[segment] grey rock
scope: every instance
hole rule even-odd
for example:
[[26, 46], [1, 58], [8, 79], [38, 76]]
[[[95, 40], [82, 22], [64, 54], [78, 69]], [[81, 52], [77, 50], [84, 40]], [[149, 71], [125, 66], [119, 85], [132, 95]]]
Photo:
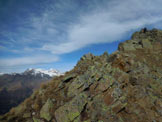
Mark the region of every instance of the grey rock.
[[41, 109], [40, 113], [40, 117], [46, 119], [48, 121], [50, 121], [52, 117], [51, 113], [50, 112], [51, 108], [53, 107], [53, 103], [51, 99], [48, 99], [46, 103], [45, 103]]

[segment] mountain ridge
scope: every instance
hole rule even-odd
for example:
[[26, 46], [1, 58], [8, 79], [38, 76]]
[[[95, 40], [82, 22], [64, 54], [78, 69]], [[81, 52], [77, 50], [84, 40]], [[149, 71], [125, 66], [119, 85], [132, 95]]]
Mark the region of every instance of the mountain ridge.
[[23, 72], [19, 73], [15, 72], [11, 73], [1, 73], [0, 71], [0, 76], [5, 74], [12, 75], [21, 74], [19, 75], [23, 74], [22, 75], [26, 74], [30, 74], [31, 73], [33, 75], [42, 74], [43, 76], [43, 74], [51, 76], [49, 77], [58, 76], [64, 74], [55, 69], [51, 68], [48, 70], [43, 69], [39, 68], [29, 68], [27, 69]]
[[36, 91], [27, 99], [21, 104], [13, 109], [5, 115], [0, 117], [1, 121], [15, 122], [13, 121], [22, 122], [91, 122], [160, 122], [162, 119], [162, 111], [161, 113], [162, 105], [162, 62], [162, 31], [157, 29], [148, 30], [145, 28], [140, 31], [133, 34], [131, 39], [119, 44], [118, 50], [110, 55], [106, 52], [100, 56], [95, 56], [90, 53], [83, 56], [72, 70], [66, 73], [62, 76], [56, 77], [50, 82], [41, 86], [41, 88]]

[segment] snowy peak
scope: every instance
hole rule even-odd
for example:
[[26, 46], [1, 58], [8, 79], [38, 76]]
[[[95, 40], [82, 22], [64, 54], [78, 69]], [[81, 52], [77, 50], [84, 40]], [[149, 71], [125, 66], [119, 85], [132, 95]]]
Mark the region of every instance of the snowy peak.
[[52, 69], [46, 70], [38, 68], [39, 69], [37, 69], [30, 68], [26, 70], [23, 74], [29, 74], [29, 73], [33, 75], [41, 74], [41, 76], [45, 75], [49, 75], [50, 77], [57, 76], [61, 75], [61, 73], [57, 70], [50, 68]]

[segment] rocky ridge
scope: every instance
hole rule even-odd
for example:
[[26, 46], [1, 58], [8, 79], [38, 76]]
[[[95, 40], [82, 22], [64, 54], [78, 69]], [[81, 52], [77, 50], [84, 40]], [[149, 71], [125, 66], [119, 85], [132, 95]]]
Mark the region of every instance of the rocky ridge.
[[151, 30], [143, 29], [141, 31], [133, 34], [131, 39], [121, 43], [119, 46], [117, 51], [110, 55], [106, 52], [100, 56], [95, 56], [90, 53], [82, 57], [73, 70], [64, 74], [64, 76], [55, 77], [50, 83], [44, 85], [21, 104], [3, 116], [0, 117], [0, 121], [17, 122], [160, 122], [162, 119], [162, 31], [155, 29]]

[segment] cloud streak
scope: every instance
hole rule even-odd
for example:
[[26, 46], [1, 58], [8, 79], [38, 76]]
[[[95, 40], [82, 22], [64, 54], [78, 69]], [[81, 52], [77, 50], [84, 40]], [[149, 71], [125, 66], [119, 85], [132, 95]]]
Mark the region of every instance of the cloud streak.
[[8, 66], [6, 67], [19, 66], [27, 65], [42, 64], [49, 63], [58, 61], [59, 59], [58, 57], [54, 56], [53, 57], [46, 55], [43, 56], [43, 55], [39, 56], [29, 56], [23, 57], [13, 58], [9, 58], [1, 59], [0, 62], [0, 67], [4, 67]]

